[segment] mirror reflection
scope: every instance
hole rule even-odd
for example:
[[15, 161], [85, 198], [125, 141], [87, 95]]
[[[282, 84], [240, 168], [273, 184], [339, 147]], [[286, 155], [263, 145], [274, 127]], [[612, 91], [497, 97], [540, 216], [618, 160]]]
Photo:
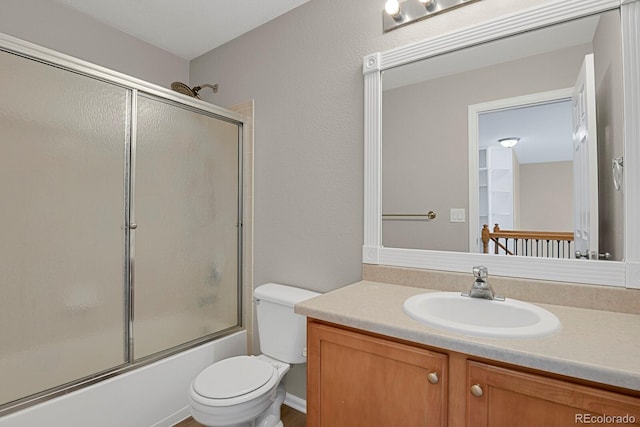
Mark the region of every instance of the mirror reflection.
[[[577, 257], [623, 259], [623, 187], [617, 190], [613, 179], [612, 160], [623, 156], [623, 100], [619, 10], [607, 12], [430, 58], [384, 71], [382, 102], [382, 239], [384, 247], [568, 258]], [[506, 147], [499, 142], [510, 138], [518, 142]]]

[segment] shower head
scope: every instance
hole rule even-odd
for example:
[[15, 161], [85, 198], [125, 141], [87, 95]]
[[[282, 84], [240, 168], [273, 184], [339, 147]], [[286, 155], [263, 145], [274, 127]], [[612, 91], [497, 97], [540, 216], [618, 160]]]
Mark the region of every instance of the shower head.
[[217, 93], [219, 88], [218, 84], [211, 85], [209, 84], [205, 84], [191, 88], [187, 85], [181, 82], [172, 82], [171, 85], [171, 89], [177, 92], [182, 94], [200, 99], [198, 92], [203, 88], [208, 87], [212, 89], [214, 93]]
[[193, 97], [197, 97], [197, 93], [193, 91], [190, 87], [183, 83], [179, 82], [174, 82], [172, 83], [171, 84], [171, 89], [179, 93]]

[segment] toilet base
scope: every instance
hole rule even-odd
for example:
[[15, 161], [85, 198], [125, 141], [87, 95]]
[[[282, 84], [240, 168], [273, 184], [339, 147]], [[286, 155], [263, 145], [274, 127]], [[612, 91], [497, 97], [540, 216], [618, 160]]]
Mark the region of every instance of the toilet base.
[[266, 411], [257, 418], [253, 427], [283, 427], [283, 424], [280, 418], [281, 416], [281, 407], [284, 402], [286, 395], [285, 387], [283, 383], [281, 383], [277, 386], [276, 397], [274, 401], [267, 411]]
[[275, 390], [269, 392], [275, 394], [275, 398], [269, 407], [252, 420], [240, 423], [224, 424], [211, 424], [208, 419], [200, 417], [193, 407], [191, 408], [193, 418], [204, 426], [211, 427], [283, 427], [280, 417], [281, 415], [281, 407], [284, 402], [286, 394], [284, 383], [279, 383]]

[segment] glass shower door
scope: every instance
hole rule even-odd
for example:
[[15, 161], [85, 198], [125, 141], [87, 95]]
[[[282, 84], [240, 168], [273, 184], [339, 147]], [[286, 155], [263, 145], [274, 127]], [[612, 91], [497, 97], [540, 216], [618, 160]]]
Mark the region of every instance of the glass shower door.
[[127, 103], [130, 91], [122, 87], [0, 50], [0, 231], [0, 405], [125, 364], [124, 305], [124, 225], [125, 150], [128, 133]]
[[134, 220], [137, 226], [133, 234], [134, 260], [133, 325], [134, 361], [139, 359], [235, 326], [239, 324], [239, 200], [241, 193], [239, 186], [240, 132], [240, 125], [164, 100], [140, 94], [137, 98], [137, 112], [134, 199]]

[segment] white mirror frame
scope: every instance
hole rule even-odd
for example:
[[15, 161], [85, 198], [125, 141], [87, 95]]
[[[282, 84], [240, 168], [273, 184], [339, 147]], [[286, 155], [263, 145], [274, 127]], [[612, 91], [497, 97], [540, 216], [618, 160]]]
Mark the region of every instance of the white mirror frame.
[[[474, 264], [487, 266], [492, 275], [623, 287], [640, 289], [640, 77], [640, 0], [557, 0], [459, 30], [419, 42], [366, 56], [363, 63], [364, 85], [364, 173], [364, 230], [363, 263], [470, 273]], [[624, 98], [624, 193], [625, 261], [599, 261], [521, 257], [509, 257], [487, 254], [392, 248], [382, 247], [381, 167], [382, 71], [405, 64], [469, 46], [514, 34], [617, 8], [621, 14]]]

